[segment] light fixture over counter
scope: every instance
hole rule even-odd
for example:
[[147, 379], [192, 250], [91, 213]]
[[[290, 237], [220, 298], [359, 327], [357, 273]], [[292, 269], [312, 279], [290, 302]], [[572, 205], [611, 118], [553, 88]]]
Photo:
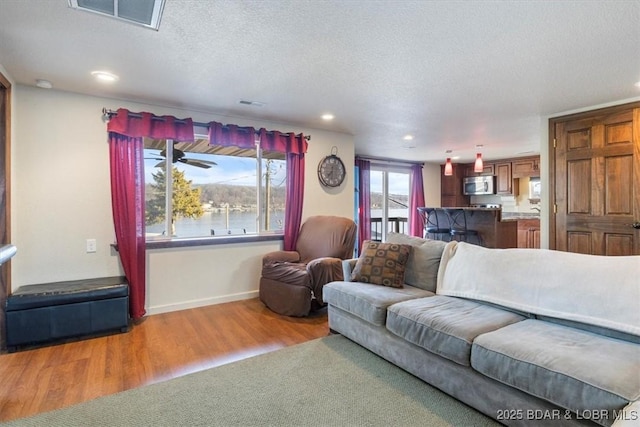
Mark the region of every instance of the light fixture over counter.
[[483, 165], [482, 155], [481, 153], [477, 153], [475, 162], [474, 167], [474, 172], [477, 173], [482, 173], [483, 171], [484, 166]]
[[444, 175], [447, 176], [452, 176], [453, 173], [452, 168], [451, 158], [447, 158], [445, 163], [444, 170]]

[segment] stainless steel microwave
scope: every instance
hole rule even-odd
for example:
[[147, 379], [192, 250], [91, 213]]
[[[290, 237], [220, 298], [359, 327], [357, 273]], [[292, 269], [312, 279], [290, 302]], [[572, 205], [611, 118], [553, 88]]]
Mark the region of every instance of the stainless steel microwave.
[[463, 181], [463, 195], [486, 195], [495, 194], [495, 188], [496, 176], [484, 175], [483, 176], [465, 177]]

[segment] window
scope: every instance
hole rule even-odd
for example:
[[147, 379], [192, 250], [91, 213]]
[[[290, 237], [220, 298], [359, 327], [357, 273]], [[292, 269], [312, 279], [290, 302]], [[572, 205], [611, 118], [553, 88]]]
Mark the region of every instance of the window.
[[[156, 140], [145, 138], [144, 144], [145, 186], [145, 212], [147, 240], [173, 238], [187, 238], [255, 234], [267, 232], [280, 232], [284, 229], [286, 168], [285, 154], [260, 150], [259, 147], [248, 149], [210, 145], [206, 137], [197, 136], [195, 142], [174, 142], [170, 140]], [[174, 213], [167, 217], [166, 212]]]
[[409, 213], [410, 171], [400, 167], [393, 168], [372, 164], [370, 172], [370, 184], [371, 240], [384, 241], [388, 232], [393, 232], [409, 234], [408, 219]]

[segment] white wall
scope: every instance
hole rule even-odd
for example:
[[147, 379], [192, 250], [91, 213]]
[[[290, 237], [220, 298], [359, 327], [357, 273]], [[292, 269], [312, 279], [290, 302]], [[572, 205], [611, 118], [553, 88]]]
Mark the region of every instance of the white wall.
[[423, 169], [423, 179], [425, 194], [425, 206], [432, 207], [441, 207], [441, 169], [439, 164], [425, 163]]
[[[354, 158], [353, 138], [349, 135], [251, 119], [217, 116], [213, 114], [115, 100], [23, 86], [13, 86], [12, 195], [12, 243], [18, 247], [18, 254], [12, 259], [12, 288], [30, 284], [116, 275], [122, 274], [118, 258], [109, 245], [115, 241], [111, 210], [109, 164], [106, 125], [101, 116], [101, 108], [115, 109], [123, 107], [133, 111], [147, 111], [160, 115], [169, 114], [180, 118], [191, 117], [196, 121], [207, 122], [212, 120], [312, 135], [306, 160], [303, 219], [316, 214], [326, 214], [353, 217], [353, 173], [349, 173], [341, 188], [329, 190], [322, 188], [317, 179], [317, 164], [335, 145], [349, 172]], [[280, 242], [256, 243], [194, 247], [183, 249], [149, 250], [147, 254], [147, 307], [149, 314], [256, 296], [262, 256], [266, 252], [282, 248]], [[85, 240], [94, 237], [99, 245], [96, 253], [85, 253]]]

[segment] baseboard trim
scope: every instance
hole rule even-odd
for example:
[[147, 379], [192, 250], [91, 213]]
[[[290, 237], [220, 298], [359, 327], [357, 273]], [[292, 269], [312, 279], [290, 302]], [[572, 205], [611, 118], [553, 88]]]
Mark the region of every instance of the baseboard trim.
[[259, 290], [214, 297], [180, 302], [180, 303], [160, 305], [149, 307], [147, 307], [147, 315], [151, 315], [188, 309], [217, 304], [255, 298], [259, 297]]

